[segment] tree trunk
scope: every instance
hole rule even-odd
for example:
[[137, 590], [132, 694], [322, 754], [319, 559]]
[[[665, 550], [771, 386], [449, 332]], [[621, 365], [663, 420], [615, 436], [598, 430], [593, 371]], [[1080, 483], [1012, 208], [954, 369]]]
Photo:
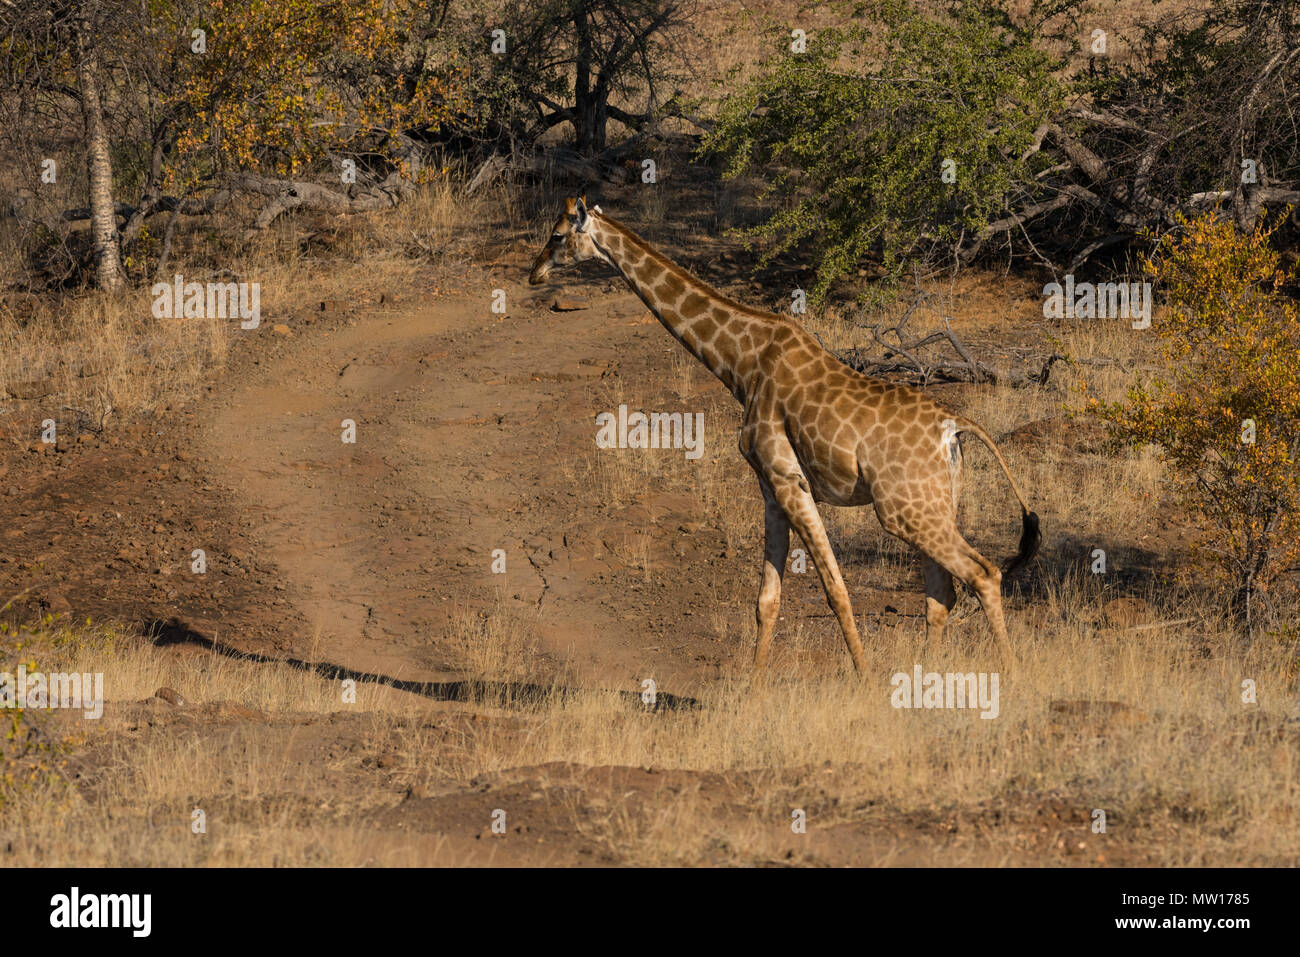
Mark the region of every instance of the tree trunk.
[[593, 156], [602, 152], [606, 147], [606, 133], [608, 117], [606, 106], [598, 90], [584, 94], [579, 94], [575, 108], [576, 124], [576, 136], [578, 152], [588, 156]]
[[574, 109], [575, 145], [579, 153], [588, 156], [601, 152], [605, 147], [606, 109], [599, 83], [592, 80], [595, 53], [591, 35], [591, 26], [587, 4], [579, 0], [573, 8], [572, 15], [577, 41], [574, 89]]
[[112, 170], [108, 136], [105, 124], [98, 82], [99, 69], [89, 22], [82, 19], [79, 30], [77, 72], [86, 138], [93, 252], [95, 258], [97, 280], [100, 287], [112, 291], [119, 291], [125, 286], [117, 237], [116, 215], [112, 189]]

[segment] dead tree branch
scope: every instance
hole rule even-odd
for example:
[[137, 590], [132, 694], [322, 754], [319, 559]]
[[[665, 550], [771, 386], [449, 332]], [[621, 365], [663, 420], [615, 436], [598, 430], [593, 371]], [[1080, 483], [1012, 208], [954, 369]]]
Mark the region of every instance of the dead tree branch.
[[[853, 369], [868, 376], [887, 376], [924, 387], [939, 382], [989, 383], [1017, 388], [1046, 385], [1054, 363], [1067, 360], [1066, 356], [1056, 353], [1031, 357], [1042, 364], [1036, 372], [995, 368], [977, 359], [966, 344], [951, 327], [952, 317], [941, 314], [942, 328], [917, 337], [907, 331], [907, 325], [918, 309], [930, 299], [929, 293], [918, 292], [897, 322], [892, 327], [882, 322], [867, 330], [881, 351], [879, 355], [871, 355], [856, 347], [838, 353], [838, 357]], [[934, 346], [946, 345], [955, 356], [935, 351]]]

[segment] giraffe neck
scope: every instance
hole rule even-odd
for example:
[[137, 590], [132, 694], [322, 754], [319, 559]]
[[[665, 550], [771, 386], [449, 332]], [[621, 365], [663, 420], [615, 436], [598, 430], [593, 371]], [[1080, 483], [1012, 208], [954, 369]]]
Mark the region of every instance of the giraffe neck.
[[782, 318], [754, 312], [730, 300], [668, 259], [627, 228], [602, 214], [592, 212], [589, 232], [600, 252], [620, 273], [640, 299], [679, 342], [714, 374], [743, 405], [752, 388], [757, 357]]

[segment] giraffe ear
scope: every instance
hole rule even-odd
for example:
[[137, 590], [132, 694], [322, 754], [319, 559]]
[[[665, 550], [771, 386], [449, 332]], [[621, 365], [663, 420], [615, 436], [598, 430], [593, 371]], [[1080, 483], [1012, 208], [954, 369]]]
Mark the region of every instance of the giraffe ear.
[[588, 213], [584, 196], [577, 198], [575, 209], [575, 227], [578, 232], [584, 232], [589, 222]]

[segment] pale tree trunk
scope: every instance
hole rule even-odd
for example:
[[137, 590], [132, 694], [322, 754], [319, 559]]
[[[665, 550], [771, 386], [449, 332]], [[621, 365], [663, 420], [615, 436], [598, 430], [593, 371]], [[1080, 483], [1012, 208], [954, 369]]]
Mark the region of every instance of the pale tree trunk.
[[78, 57], [77, 74], [87, 145], [92, 242], [96, 265], [97, 280], [100, 287], [112, 291], [121, 291], [124, 281], [118, 242], [114, 199], [112, 191], [112, 170], [108, 136], [105, 124], [98, 82], [98, 61], [88, 20], [83, 19], [80, 24], [77, 48]]

